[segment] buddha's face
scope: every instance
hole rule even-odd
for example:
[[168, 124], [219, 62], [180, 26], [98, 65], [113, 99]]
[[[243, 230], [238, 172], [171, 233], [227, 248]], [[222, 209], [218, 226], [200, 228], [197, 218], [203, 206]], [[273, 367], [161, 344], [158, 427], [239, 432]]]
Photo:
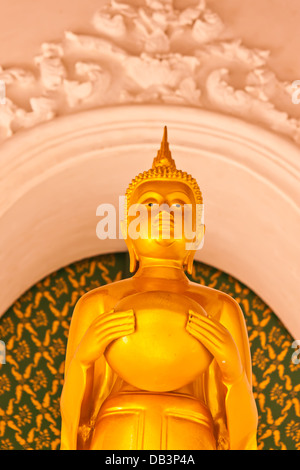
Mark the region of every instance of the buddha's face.
[[128, 216], [127, 235], [134, 247], [136, 253], [138, 257], [142, 256], [152, 258], [182, 260], [186, 257], [187, 253], [190, 249], [190, 244], [196, 242], [201, 236], [196, 223], [196, 198], [191, 188], [183, 182], [173, 181], [156, 181], [151, 180], [143, 183], [136, 188], [131, 197], [128, 212]]

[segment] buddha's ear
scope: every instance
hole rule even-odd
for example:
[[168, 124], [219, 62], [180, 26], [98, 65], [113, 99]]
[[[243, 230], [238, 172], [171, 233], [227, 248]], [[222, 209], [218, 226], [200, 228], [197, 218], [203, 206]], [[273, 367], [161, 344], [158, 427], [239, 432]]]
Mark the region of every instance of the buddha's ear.
[[197, 250], [201, 249], [203, 247], [204, 241], [205, 225], [201, 224], [197, 233], [196, 239], [195, 242], [196, 250], [189, 250], [184, 261], [183, 265], [184, 267], [190, 275], [192, 275], [194, 258], [196, 251]]
[[193, 267], [193, 263], [195, 252], [195, 251], [190, 250], [192, 251], [189, 251], [185, 259], [183, 264], [184, 268], [185, 269], [186, 269], [189, 274], [192, 275]]
[[127, 245], [129, 253], [130, 261], [130, 271], [131, 273], [135, 271], [137, 266], [138, 258], [132, 242], [130, 239], [127, 239]]
[[121, 220], [120, 223], [121, 231], [126, 244], [128, 249], [130, 261], [130, 268], [129, 268], [131, 273], [135, 271], [136, 270], [138, 258], [131, 239], [128, 236], [127, 228], [127, 224], [125, 220]]
[[204, 236], [206, 228], [205, 224], [201, 224], [199, 228], [199, 230], [197, 234], [197, 250], [199, 250], [203, 248], [204, 242]]

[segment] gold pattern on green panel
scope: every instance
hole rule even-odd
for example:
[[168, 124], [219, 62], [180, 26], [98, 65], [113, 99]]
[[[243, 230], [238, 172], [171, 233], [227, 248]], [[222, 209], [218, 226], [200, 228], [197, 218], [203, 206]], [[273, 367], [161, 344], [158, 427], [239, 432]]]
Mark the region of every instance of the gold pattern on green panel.
[[[80, 296], [92, 289], [130, 276], [127, 253], [101, 256], [75, 263], [48, 276], [29, 290], [13, 304], [0, 320], [0, 339], [6, 343], [6, 363], [0, 366], [0, 449], [60, 449], [60, 416], [59, 403], [63, 382], [64, 361], [70, 321], [74, 307]], [[291, 346], [294, 340], [268, 306], [247, 287], [232, 277], [212, 267], [196, 262], [190, 280], [221, 290], [234, 297], [240, 305], [244, 313], [250, 341], [253, 366], [253, 386], [259, 414], [258, 441], [259, 449], [270, 450], [300, 450], [300, 364], [293, 364], [292, 355], [295, 351]]]

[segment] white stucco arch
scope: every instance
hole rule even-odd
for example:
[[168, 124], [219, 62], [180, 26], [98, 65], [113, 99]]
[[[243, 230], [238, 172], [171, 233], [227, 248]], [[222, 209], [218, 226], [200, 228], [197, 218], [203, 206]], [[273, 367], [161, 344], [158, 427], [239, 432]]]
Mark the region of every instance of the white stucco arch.
[[150, 167], [159, 145], [164, 124], [168, 126], [170, 147], [177, 167], [189, 172], [197, 179], [204, 196], [206, 233], [204, 247], [195, 258], [235, 276], [253, 290], [270, 306], [294, 337], [300, 337], [300, 247], [298, 242], [300, 229], [300, 149], [285, 138], [235, 118], [194, 108], [159, 105], [131, 105], [102, 108], [62, 117], [19, 133], [2, 144], [0, 166], [0, 306], [1, 314], [27, 289], [49, 273], [74, 261], [98, 254], [126, 250], [123, 239], [99, 241], [96, 235], [96, 207], [103, 202], [118, 205], [118, 196], [124, 194], [127, 186], [135, 175]]

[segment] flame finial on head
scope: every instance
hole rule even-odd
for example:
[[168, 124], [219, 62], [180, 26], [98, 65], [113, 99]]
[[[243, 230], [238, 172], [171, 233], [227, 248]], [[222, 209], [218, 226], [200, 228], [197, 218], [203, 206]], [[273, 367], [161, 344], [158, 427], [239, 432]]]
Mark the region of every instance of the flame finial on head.
[[164, 129], [163, 139], [162, 140], [160, 149], [158, 151], [157, 155], [154, 159], [153, 161], [152, 168], [163, 167], [168, 167], [172, 170], [176, 170], [176, 166], [174, 161], [171, 155], [171, 150], [170, 152], [167, 134], [167, 126], [165, 126]]

